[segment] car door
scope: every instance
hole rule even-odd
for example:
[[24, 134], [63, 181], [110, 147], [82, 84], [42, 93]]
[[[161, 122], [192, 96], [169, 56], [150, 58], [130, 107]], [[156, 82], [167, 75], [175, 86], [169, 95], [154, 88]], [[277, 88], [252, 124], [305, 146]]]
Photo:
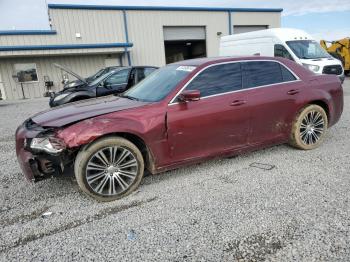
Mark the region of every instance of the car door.
[[249, 138], [249, 144], [268, 143], [272, 141], [284, 140], [288, 138], [291, 129], [291, 125], [295, 116], [296, 101], [302, 94], [303, 82], [299, 80], [297, 76], [282, 64], [276, 61], [249, 61], [242, 62], [243, 82], [243, 86], [247, 100], [249, 97], [249, 106], [251, 109], [251, 128]]
[[216, 154], [225, 150], [242, 147], [246, 145], [249, 126], [249, 115], [245, 103], [241, 98], [241, 92], [233, 93], [240, 90], [242, 86], [240, 63], [236, 62], [210, 66], [197, 75], [185, 88], [185, 90], [198, 90], [202, 93], [199, 101], [183, 102], [178, 102], [176, 100], [168, 105], [167, 118], [169, 147], [171, 152], [172, 161], [181, 161], [187, 159]]
[[131, 70], [127, 69], [123, 69], [115, 72], [110, 75], [102, 82], [100, 84], [97, 89], [97, 96], [103, 96], [113, 94], [121, 93], [125, 91], [128, 83], [129, 71]]

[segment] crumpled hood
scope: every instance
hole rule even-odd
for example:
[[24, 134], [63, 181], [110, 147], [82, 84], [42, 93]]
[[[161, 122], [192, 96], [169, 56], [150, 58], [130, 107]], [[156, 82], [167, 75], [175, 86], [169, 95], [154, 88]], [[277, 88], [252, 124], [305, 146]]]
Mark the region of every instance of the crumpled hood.
[[84, 100], [71, 103], [38, 113], [31, 118], [35, 123], [41, 126], [46, 127], [60, 127], [79, 121], [93, 117], [122, 110], [143, 106], [149, 104], [149, 102], [143, 102], [132, 100], [125, 98], [115, 96], [111, 95], [113, 96], [109, 96]]

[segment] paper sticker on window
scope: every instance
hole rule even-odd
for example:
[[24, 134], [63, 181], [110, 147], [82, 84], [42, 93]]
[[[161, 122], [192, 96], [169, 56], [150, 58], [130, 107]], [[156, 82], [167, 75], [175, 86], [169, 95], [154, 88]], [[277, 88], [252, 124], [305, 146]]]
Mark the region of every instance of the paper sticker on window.
[[180, 66], [175, 70], [186, 71], [191, 72], [197, 67], [191, 66]]

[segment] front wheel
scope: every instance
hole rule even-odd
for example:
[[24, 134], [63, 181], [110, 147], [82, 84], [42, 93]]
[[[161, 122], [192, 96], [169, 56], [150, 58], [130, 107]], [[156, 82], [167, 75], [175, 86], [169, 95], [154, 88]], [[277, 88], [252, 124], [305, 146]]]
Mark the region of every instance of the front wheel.
[[87, 147], [82, 149], [78, 154], [75, 163], [74, 169], [77, 182], [82, 191], [100, 201], [112, 201], [124, 197], [136, 189], [140, 183], [144, 172], [144, 161], [140, 151], [132, 142], [120, 137], [108, 137], [97, 140]]
[[323, 141], [327, 130], [328, 124], [328, 118], [326, 113], [324, 109], [317, 105], [308, 105], [298, 113], [293, 123], [291, 135], [289, 143], [293, 146], [300, 149], [306, 150], [310, 150], [318, 147]]

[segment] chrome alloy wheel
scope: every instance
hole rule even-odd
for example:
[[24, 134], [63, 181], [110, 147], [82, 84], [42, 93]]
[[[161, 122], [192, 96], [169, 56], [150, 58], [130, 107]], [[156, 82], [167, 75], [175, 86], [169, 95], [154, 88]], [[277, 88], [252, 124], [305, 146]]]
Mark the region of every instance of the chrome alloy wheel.
[[138, 173], [139, 165], [133, 153], [126, 148], [114, 146], [115, 147], [105, 147], [96, 152], [89, 160], [86, 167], [86, 181], [93, 191], [98, 194], [107, 196], [111, 196], [119, 194], [127, 190], [133, 183]]
[[308, 145], [312, 145], [318, 142], [322, 135], [323, 135], [325, 128], [325, 121], [321, 113], [317, 111], [311, 111], [306, 114], [301, 123], [299, 131], [300, 131], [300, 137], [304, 144]]

